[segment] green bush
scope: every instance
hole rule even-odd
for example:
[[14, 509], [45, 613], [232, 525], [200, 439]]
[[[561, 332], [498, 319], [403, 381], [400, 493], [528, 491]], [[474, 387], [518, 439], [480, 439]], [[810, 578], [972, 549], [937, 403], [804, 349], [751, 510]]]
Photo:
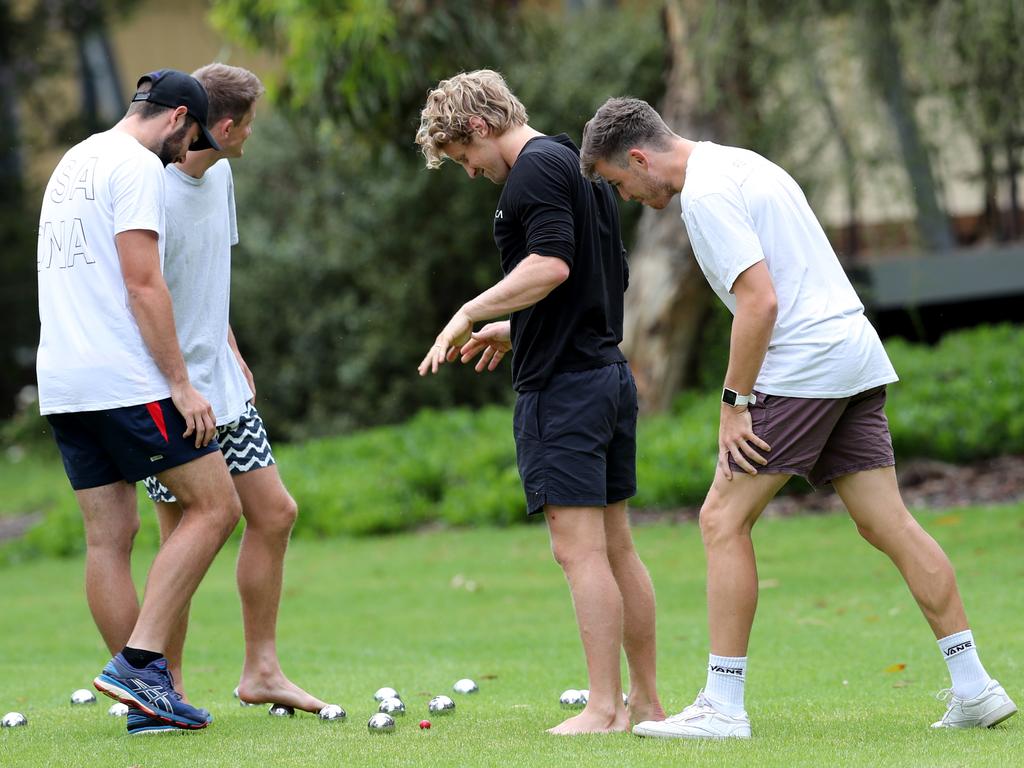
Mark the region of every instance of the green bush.
[[[346, 436], [278, 445], [275, 452], [284, 481], [301, 507], [295, 535], [320, 537], [387, 533], [430, 524], [457, 526], [480, 524], [505, 525], [526, 521], [525, 506], [516, 468], [511, 409], [502, 405], [478, 409], [424, 410], [404, 424], [374, 428]], [[1024, 327], [1001, 326], [979, 328], [949, 335], [937, 347], [917, 346], [895, 339], [886, 346], [902, 380], [890, 388], [888, 414], [898, 459], [924, 457], [959, 462], [1024, 451], [1024, 383], [1020, 361], [1024, 359]], [[718, 420], [718, 389], [708, 392], [682, 394], [670, 412], [640, 419], [637, 466], [639, 487], [634, 506], [658, 508], [699, 505], [715, 470]], [[51, 505], [45, 520], [20, 541], [0, 552], [0, 562], [39, 554], [66, 555], [82, 551], [81, 519], [55, 458], [46, 465], [31, 457], [24, 466], [1, 467], [11, 477], [32, 478], [33, 489], [12, 497], [37, 510], [45, 495]], [[155, 544], [157, 536], [151, 508], [140, 489], [141, 541]], [[448, 375], [471, 377], [471, 370], [457, 368]], [[40, 468], [48, 466], [53, 472], [45, 479]]]
[[515, 521], [522, 506], [509, 409], [493, 406], [474, 412], [463, 408], [444, 412], [425, 410], [404, 425], [375, 428], [344, 438], [322, 439], [281, 447], [277, 452], [283, 478], [301, 507], [298, 532], [321, 536], [378, 533], [402, 530], [434, 520], [456, 525], [484, 522], [506, 524]]
[[[282, 473], [301, 506], [299, 529], [317, 534], [368, 533], [402, 529], [432, 520], [454, 525], [481, 523], [505, 525], [525, 519], [524, 502], [516, 470], [510, 408], [490, 407], [480, 410], [425, 411], [402, 426], [373, 429], [348, 438], [320, 440], [280, 449]], [[889, 388], [888, 414], [898, 459], [924, 457], [956, 462], [1024, 452], [1024, 372], [1024, 328], [1005, 325], [979, 328], [952, 334], [934, 348], [892, 339], [886, 346], [902, 380]], [[639, 491], [633, 502], [637, 507], [666, 508], [701, 504], [714, 472], [717, 457], [718, 389], [711, 392], [681, 394], [670, 413], [644, 417], [639, 424], [637, 466]], [[807, 488], [795, 482], [793, 491]]]
[[977, 460], [1002, 454], [1024, 452], [1024, 328], [1005, 324], [978, 328], [948, 335], [935, 347], [913, 345], [901, 340], [890, 340], [886, 346], [901, 381], [890, 388], [887, 412], [897, 457], [929, 457], [953, 462]]

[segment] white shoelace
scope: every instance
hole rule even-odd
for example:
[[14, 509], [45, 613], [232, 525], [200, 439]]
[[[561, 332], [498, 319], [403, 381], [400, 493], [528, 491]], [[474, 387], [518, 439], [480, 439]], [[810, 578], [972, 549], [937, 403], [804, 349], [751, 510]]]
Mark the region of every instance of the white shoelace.
[[716, 711], [704, 695], [703, 690], [701, 690], [694, 702], [679, 713], [665, 719], [673, 723], [680, 723], [698, 715], [710, 714]]

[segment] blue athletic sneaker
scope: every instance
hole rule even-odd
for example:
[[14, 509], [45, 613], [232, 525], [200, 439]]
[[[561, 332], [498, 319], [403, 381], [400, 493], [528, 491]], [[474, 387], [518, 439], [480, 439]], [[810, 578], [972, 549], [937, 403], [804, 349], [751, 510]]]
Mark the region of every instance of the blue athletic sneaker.
[[185, 729], [200, 729], [206, 727], [212, 719], [206, 710], [196, 708], [182, 701], [180, 695], [174, 690], [172, 681], [167, 669], [167, 661], [163, 656], [140, 670], [131, 666], [119, 653], [110, 660], [101, 673], [93, 682], [96, 689], [104, 694], [165, 723]]

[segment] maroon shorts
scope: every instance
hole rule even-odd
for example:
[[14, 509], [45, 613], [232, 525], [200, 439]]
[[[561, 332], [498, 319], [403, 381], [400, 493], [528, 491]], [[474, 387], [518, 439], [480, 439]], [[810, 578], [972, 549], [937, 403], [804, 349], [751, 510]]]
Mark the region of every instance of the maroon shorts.
[[[754, 434], [766, 441], [771, 447], [770, 451], [761, 453], [769, 460], [766, 466], [755, 465], [760, 473], [798, 474], [814, 486], [826, 485], [836, 477], [895, 464], [891, 438], [885, 413], [886, 387], [882, 385], [845, 398], [831, 399], [815, 399], [768, 395], [756, 391], [757, 403], [749, 408]], [[744, 472], [730, 457], [729, 462], [733, 472]]]

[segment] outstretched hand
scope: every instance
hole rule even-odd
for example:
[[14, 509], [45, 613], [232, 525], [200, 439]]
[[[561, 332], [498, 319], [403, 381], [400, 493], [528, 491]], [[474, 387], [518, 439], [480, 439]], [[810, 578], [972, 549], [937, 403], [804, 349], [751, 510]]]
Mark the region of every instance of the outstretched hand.
[[464, 365], [479, 353], [480, 357], [474, 368], [476, 372], [491, 371], [495, 370], [503, 358], [512, 348], [510, 337], [510, 325], [509, 320], [487, 324], [477, 332], [473, 333], [468, 341], [460, 348], [461, 361]]
[[450, 320], [437, 337], [434, 343], [418, 367], [419, 375], [424, 377], [428, 373], [437, 373], [438, 367], [446, 361], [453, 362], [458, 355], [460, 348], [470, 340], [473, 328], [473, 321], [460, 309]]

